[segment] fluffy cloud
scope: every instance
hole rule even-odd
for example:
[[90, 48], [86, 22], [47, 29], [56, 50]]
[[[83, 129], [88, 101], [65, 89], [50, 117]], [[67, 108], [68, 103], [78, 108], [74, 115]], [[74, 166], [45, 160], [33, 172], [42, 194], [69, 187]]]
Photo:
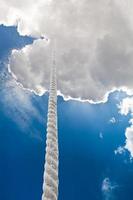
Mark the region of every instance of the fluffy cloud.
[[[116, 0], [111, 1], [109, 0], [88, 0], [79, 1], [73, 0], [66, 1], [64, 0], [54, 0], [37, 1], [31, 0], [18, 2], [17, 0], [8, 1], [6, 0], [0, 0], [1, 6], [0, 11], [0, 22], [2, 23], [9, 24], [18, 23], [18, 29], [21, 34], [42, 35], [46, 36], [50, 39], [49, 42], [42, 40], [35, 41], [33, 45], [26, 47], [20, 51], [13, 51], [10, 63], [10, 68], [20, 82], [27, 88], [33, 89], [37, 92], [42, 92], [48, 89], [49, 73], [49, 69], [51, 65], [51, 48], [53, 45], [53, 39], [56, 38], [56, 57], [58, 76], [58, 90], [66, 96], [70, 96], [74, 98], [89, 99], [94, 101], [98, 101], [102, 99], [106, 93], [114, 88], [118, 88], [125, 87], [132, 90], [133, 82], [132, 76], [133, 54], [133, 33], [132, 12], [133, 4], [132, 0], [123, 1], [125, 0]], [[4, 13], [8, 13], [6, 18]]]
[[130, 113], [131, 114], [131, 118], [129, 122], [130, 124], [129, 128], [128, 126], [125, 132], [126, 139], [126, 143], [125, 147], [130, 153], [132, 158], [133, 156], [133, 99], [132, 97], [130, 98], [125, 98], [120, 105], [120, 112], [122, 115], [126, 115]]
[[121, 154], [125, 153], [125, 147], [120, 146], [113, 152], [116, 154]]
[[126, 140], [126, 144], [125, 148], [128, 149], [131, 154], [132, 158], [133, 156], [133, 119], [131, 122], [131, 126], [126, 129], [126, 133], [125, 134], [127, 139]]
[[124, 99], [123, 100], [120, 105], [119, 108], [120, 108], [120, 112], [122, 115], [126, 115], [130, 112], [131, 113], [133, 113], [133, 98], [131, 97], [130, 99], [129, 97]]

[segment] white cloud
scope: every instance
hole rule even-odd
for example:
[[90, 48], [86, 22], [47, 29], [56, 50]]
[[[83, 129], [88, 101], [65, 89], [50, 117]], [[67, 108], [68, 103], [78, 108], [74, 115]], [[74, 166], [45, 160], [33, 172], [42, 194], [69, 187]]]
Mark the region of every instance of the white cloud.
[[[79, 98], [96, 101], [102, 100], [107, 92], [115, 88], [119, 88], [124, 87], [132, 90], [133, 82], [132, 75], [133, 55], [133, 24], [132, 20], [133, 4], [132, 0], [123, 1], [125, 0], [116, 0], [111, 1], [109, 0], [85, 0], [81, 1], [71, 0], [67, 1], [63, 0], [43, 0], [45, 1], [39, 0], [38, 1], [30, 0], [18, 2], [17, 0], [0, 0], [0, 22], [6, 24], [13, 24], [18, 23], [18, 29], [21, 34], [44, 35], [51, 39], [56, 37], [56, 57], [58, 72], [58, 89], [67, 97]], [[17, 51], [13, 51], [10, 64], [11, 69], [18, 79], [25, 87], [42, 93], [46, 88], [48, 90], [49, 72], [51, 57], [51, 49], [52, 43], [41, 40], [37, 40], [33, 45], [25, 47], [23, 50]]]
[[101, 131], [99, 134], [100, 139], [103, 139], [103, 133]]
[[131, 126], [126, 129], [126, 133], [125, 133], [127, 140], [126, 138], [126, 143], [125, 148], [129, 150], [128, 151], [132, 154], [131, 155], [133, 159], [133, 120]]
[[102, 189], [101, 187], [104, 199], [105, 200], [109, 200], [114, 199], [114, 191], [118, 186], [118, 185], [111, 183], [110, 179], [107, 177], [103, 180], [102, 185]]
[[[39, 7], [41, 6], [42, 2], [41, 0], [36, 1], [34, 0], [21, 1], [13, 0], [7, 1], [9, 0], [0, 0], [0, 22], [1, 24], [10, 25], [14, 25], [18, 24], [18, 29], [20, 33], [24, 35], [26, 34], [28, 35], [33, 33], [33, 31], [36, 35], [40, 33], [38, 25], [39, 11]], [[5, 14], [6, 12], [6, 16]], [[38, 19], [37, 17], [38, 15]]]
[[120, 146], [113, 152], [116, 154], [123, 154], [125, 151], [125, 147]]
[[116, 122], [116, 121], [115, 117], [112, 117], [109, 121], [110, 123], [115, 124]]
[[119, 107], [120, 109], [120, 113], [123, 115], [129, 115], [127, 114], [131, 113], [131, 118], [129, 122], [130, 124], [129, 128], [128, 126], [125, 132], [126, 140], [125, 148], [130, 152], [132, 158], [133, 156], [133, 97], [129, 97], [131, 98], [125, 98], [121, 103]]
[[121, 103], [120, 104], [119, 109], [120, 107], [120, 112], [122, 115], [126, 115], [130, 112], [131, 113], [133, 113], [133, 98], [128, 98], [130, 97], [123, 99]]

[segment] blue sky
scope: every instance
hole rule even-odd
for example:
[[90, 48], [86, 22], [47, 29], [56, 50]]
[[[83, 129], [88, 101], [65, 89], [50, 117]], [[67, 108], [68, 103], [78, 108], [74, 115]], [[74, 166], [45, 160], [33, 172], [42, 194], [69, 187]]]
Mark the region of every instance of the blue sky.
[[[72, 100], [66, 101], [60, 96], [58, 96], [58, 116], [59, 138], [59, 149], [60, 153], [59, 160], [59, 200], [132, 200], [133, 193], [132, 189], [133, 181], [133, 163], [130, 157], [130, 153], [125, 149], [122, 154], [115, 154], [115, 150], [125, 145], [125, 131], [129, 124], [131, 116], [130, 112], [127, 116], [120, 114], [118, 104], [127, 96], [125, 92], [115, 91], [110, 94], [107, 103], [92, 104]], [[34, 38], [26, 36], [20, 36], [17, 31], [17, 27], [8, 27], [1, 25], [0, 28], [0, 80], [0, 164], [0, 200], [40, 200], [42, 192], [42, 184], [43, 170], [45, 151], [46, 127], [48, 98], [48, 92], [41, 96], [36, 95], [32, 92], [25, 90], [17, 84], [12, 75], [8, 72], [7, 67], [8, 60], [12, 49], [20, 49], [26, 45], [33, 43]], [[116, 120], [109, 121], [113, 118]]]

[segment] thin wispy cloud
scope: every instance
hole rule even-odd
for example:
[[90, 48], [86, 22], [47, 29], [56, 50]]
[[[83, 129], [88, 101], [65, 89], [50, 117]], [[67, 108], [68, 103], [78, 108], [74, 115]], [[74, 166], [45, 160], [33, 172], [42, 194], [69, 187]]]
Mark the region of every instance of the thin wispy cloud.
[[21, 129], [25, 130], [25, 127], [27, 130], [30, 126], [32, 122], [31, 116], [35, 118], [40, 122], [42, 117], [32, 102], [32, 93], [24, 90], [21, 85], [17, 83], [15, 79], [11, 77], [5, 69], [3, 69], [2, 71], [1, 69], [0, 80], [1, 83], [0, 92], [2, 96], [1, 100], [0, 98], [0, 103], [1, 101], [3, 111], [6, 113], [7, 117], [11, 118]]
[[114, 190], [119, 186], [117, 185], [112, 183], [108, 177], [104, 178], [104, 179], [102, 183], [102, 188], [101, 188], [104, 200], [115, 200]]

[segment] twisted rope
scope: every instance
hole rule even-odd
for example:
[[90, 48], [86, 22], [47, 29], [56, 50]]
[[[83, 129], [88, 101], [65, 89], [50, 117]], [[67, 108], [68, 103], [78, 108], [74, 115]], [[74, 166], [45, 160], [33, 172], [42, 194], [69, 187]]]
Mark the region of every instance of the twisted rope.
[[58, 198], [58, 146], [57, 119], [57, 94], [56, 77], [56, 73], [55, 60], [53, 60], [53, 65], [51, 73], [50, 88], [49, 99], [48, 112], [47, 131], [46, 147], [45, 164], [44, 169], [45, 167], [44, 175], [43, 192], [42, 196], [42, 200], [57, 200]]

